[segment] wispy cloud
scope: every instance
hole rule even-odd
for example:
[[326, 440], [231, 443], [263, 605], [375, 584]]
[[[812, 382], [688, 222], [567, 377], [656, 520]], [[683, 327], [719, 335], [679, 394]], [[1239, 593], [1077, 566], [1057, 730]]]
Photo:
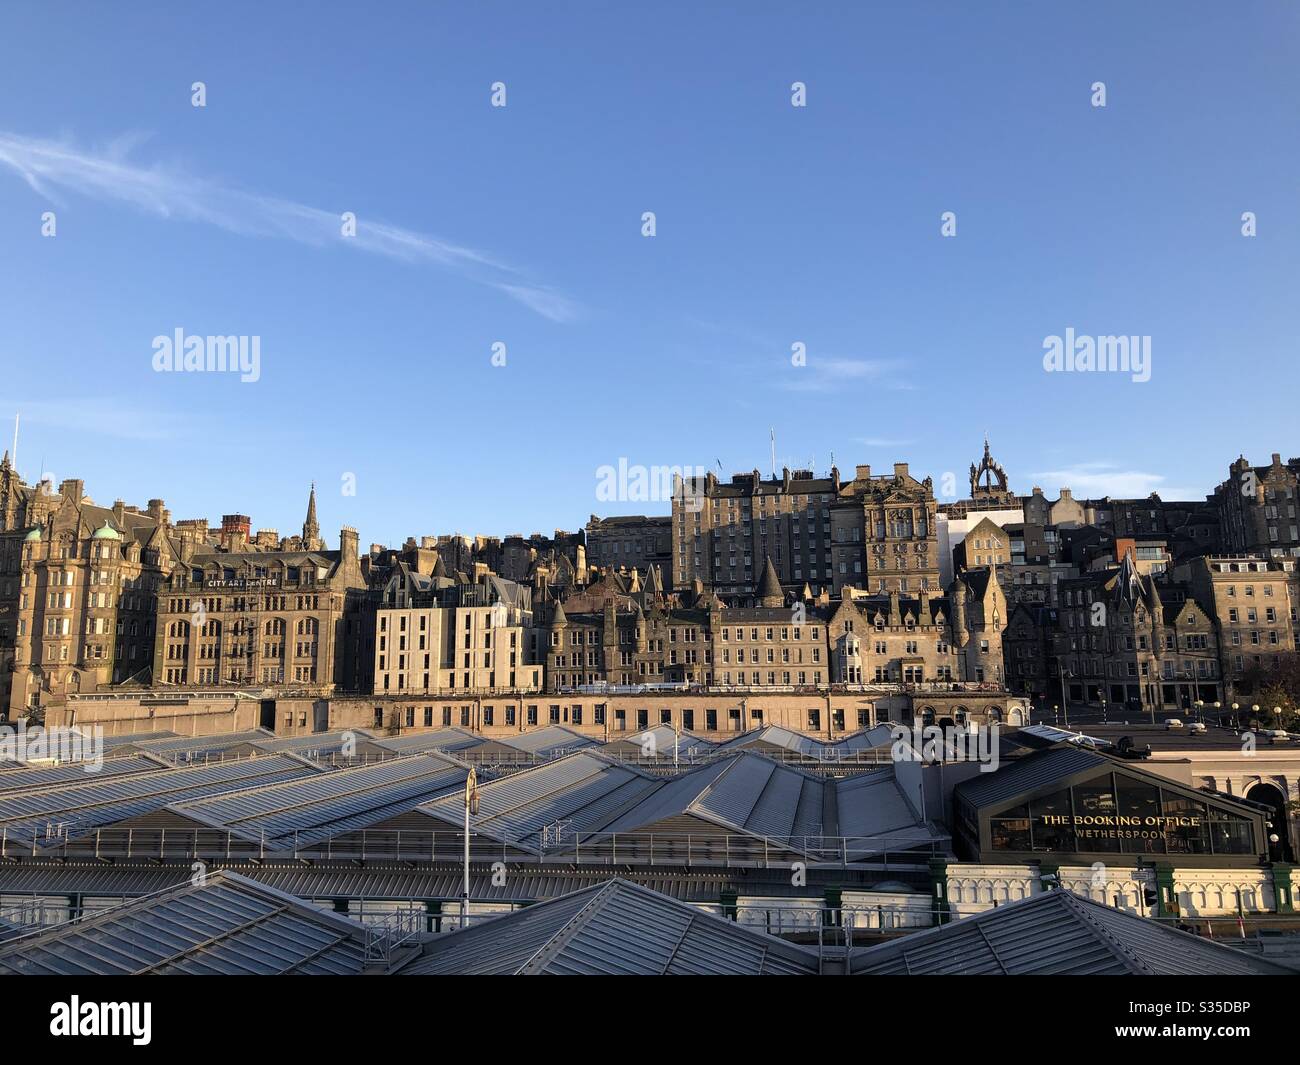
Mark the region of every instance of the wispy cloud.
[[1051, 487], [1069, 487], [1076, 497], [1091, 497], [1110, 496], [1118, 498], [1145, 498], [1155, 491], [1165, 495], [1179, 491], [1164, 486], [1165, 479], [1162, 475], [1136, 470], [1129, 470], [1110, 463], [1093, 462], [1077, 464], [1063, 469], [1037, 472], [1032, 475], [1035, 481], [1043, 483], [1045, 490]]
[[21, 417], [21, 427], [35, 426], [88, 435], [135, 441], [158, 441], [176, 438], [196, 432], [193, 419], [159, 409], [133, 405], [110, 397], [71, 397], [57, 402], [24, 400], [6, 401]]
[[101, 152], [83, 150], [69, 144], [35, 139], [0, 131], [0, 163], [20, 175], [36, 192], [58, 205], [62, 194], [71, 192], [100, 200], [122, 203], [163, 218], [200, 222], [245, 236], [284, 239], [319, 247], [336, 244], [411, 263], [431, 263], [498, 290], [552, 321], [565, 322], [577, 316], [577, 305], [554, 289], [526, 280], [517, 269], [476, 250], [426, 234], [363, 218], [358, 219], [355, 237], [341, 236], [341, 213], [242, 190], [158, 164], [143, 166], [129, 159], [142, 138], [121, 138]]
[[893, 360], [817, 357], [809, 355], [805, 366], [790, 365], [779, 380], [780, 387], [788, 391], [803, 392], [831, 392], [855, 383], [873, 382], [885, 388], [893, 389], [908, 388], [905, 384], [892, 380], [890, 376], [899, 364]]

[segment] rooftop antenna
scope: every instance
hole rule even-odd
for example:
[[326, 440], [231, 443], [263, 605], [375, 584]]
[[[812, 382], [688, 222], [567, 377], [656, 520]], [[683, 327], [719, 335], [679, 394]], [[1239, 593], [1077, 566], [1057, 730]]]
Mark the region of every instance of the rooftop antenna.
[[776, 478], [776, 464], [775, 441], [775, 437], [774, 428], [770, 429], [771, 451], [771, 468], [773, 480]]
[[12, 454], [12, 464], [15, 471], [18, 469], [18, 457], [17, 452], [20, 414], [17, 411], [15, 415]]

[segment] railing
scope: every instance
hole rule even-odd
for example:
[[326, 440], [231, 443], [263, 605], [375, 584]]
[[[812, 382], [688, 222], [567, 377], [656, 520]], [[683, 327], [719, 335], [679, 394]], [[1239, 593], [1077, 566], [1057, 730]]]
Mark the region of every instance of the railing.
[[0, 909], [0, 940], [8, 938], [67, 921], [68, 907], [66, 899], [55, 901], [44, 897], [35, 896], [21, 900], [22, 902]]
[[389, 964], [398, 950], [412, 943], [426, 932], [428, 913], [421, 909], [410, 908], [394, 911], [377, 920], [366, 920], [365, 927], [364, 953], [367, 963]]
[[[930, 839], [904, 834], [869, 837], [792, 836], [774, 837], [729, 833], [707, 834], [653, 833], [558, 833], [545, 829], [521, 839], [501, 841], [470, 833], [470, 862], [485, 865], [500, 861], [512, 866], [553, 863], [580, 866], [700, 866], [734, 868], [788, 868], [793, 861], [806, 861], [810, 866], [839, 867], [867, 864], [874, 870], [923, 868], [923, 860], [949, 852], [947, 836]], [[0, 827], [0, 858], [12, 860], [40, 857], [236, 862], [246, 860], [393, 861], [459, 865], [465, 858], [462, 831], [361, 830], [322, 840], [292, 834], [273, 838], [249, 838], [218, 829], [142, 828], [106, 827], [84, 832], [51, 832], [43, 825]]]

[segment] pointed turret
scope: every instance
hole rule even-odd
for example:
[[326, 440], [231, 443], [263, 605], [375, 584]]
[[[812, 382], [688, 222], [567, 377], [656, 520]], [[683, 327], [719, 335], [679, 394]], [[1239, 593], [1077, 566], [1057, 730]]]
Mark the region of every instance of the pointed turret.
[[313, 481], [310, 489], [308, 506], [305, 520], [302, 527], [302, 537], [303, 549], [307, 551], [319, 551], [323, 546], [320, 539], [317, 519], [315, 490]]
[[567, 617], [565, 613], [561, 602], [557, 599], [555, 603], [555, 607], [552, 619], [552, 627], [561, 627], [567, 625]]
[[759, 602], [762, 607], [779, 607], [785, 604], [785, 595], [773, 563], [769, 554], [766, 558], [764, 573], [759, 588]]
[[645, 594], [647, 598], [654, 597], [658, 597], [663, 595], [663, 587], [657, 564], [649, 566], [645, 587]]

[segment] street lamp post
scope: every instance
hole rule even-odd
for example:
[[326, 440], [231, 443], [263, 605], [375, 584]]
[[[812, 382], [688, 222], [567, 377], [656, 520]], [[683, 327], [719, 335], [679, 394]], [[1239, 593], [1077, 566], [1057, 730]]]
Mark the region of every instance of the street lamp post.
[[1064, 722], [1066, 729], [1069, 729], [1068, 704], [1065, 682], [1067, 677], [1072, 676], [1069, 670], [1063, 668], [1060, 672], [1061, 690], [1061, 704], [1064, 710]]

